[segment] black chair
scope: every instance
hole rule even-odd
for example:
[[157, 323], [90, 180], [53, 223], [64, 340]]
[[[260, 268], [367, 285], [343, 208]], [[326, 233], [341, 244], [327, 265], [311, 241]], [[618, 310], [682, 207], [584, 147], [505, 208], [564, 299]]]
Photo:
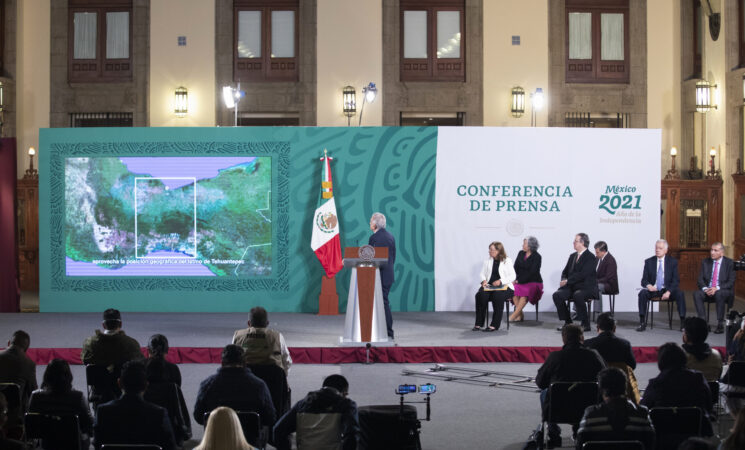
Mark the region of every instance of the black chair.
[[273, 405], [275, 408], [277, 419], [291, 409], [291, 391], [288, 384], [286, 375], [283, 369], [275, 364], [260, 365], [252, 364], [246, 365], [252, 372], [256, 376], [266, 383], [271, 396]]
[[[512, 303], [513, 305], [513, 313], [517, 306], [509, 300], [514, 300], [514, 296], [512, 299], [508, 299], [505, 303], [505, 317], [507, 317], [506, 322], [507, 320], [507, 329], [509, 330], [510, 323], [509, 320], [510, 311], [509, 310], [509, 305]], [[537, 322], [539, 321], [539, 317], [538, 302], [536, 302], [535, 307], [536, 312], [535, 313], [535, 321]]]
[[150, 444], [105, 444], [100, 448], [103, 450], [162, 450], [161, 446]]
[[708, 381], [707, 383], [709, 387], [711, 393], [712, 409], [713, 411], [718, 412], [719, 398], [719, 385], [718, 381]]
[[[247, 442], [253, 446], [261, 449], [265, 447], [266, 443], [266, 437], [262, 431], [262, 427], [260, 417], [258, 413], [249, 411], [240, 411], [234, 409], [240, 421], [244, 436]], [[208, 422], [208, 419], [211, 412], [206, 412], [204, 415], [204, 423], [205, 429]]]
[[174, 383], [157, 382], [149, 384], [144, 394], [144, 400], [150, 402], [167, 409], [176, 441], [179, 446], [186, 440], [190, 439], [192, 434], [189, 414], [184, 401], [183, 395], [178, 385]]
[[74, 414], [52, 414], [26, 413], [24, 419], [26, 439], [27, 442], [41, 440], [41, 448], [48, 450], [82, 450], [85, 446], [82, 439], [78, 416]]
[[645, 450], [645, 448], [643, 443], [639, 441], [591, 441], [583, 443], [582, 450], [607, 450], [605, 449], [614, 450]]
[[88, 399], [93, 409], [94, 415], [97, 411], [98, 405], [116, 399], [121, 395], [121, 391], [118, 385], [119, 369], [111, 373], [105, 366], [95, 365], [86, 365], [86, 378]]
[[544, 440], [548, 440], [547, 423], [568, 424], [575, 426], [579, 424], [584, 414], [584, 410], [589, 406], [595, 405], [599, 400], [598, 382], [554, 382], [549, 388], [546, 404], [544, 406], [542, 428]]
[[603, 296], [607, 296], [608, 297], [610, 312], [614, 317], [615, 305], [615, 299], [617, 294], [601, 294], [600, 296], [602, 301]]
[[703, 422], [706, 418], [701, 409], [697, 407], [655, 407], [650, 410], [650, 417], [656, 433], [657, 439], [656, 449], [677, 449], [680, 443], [693, 436], [702, 436], [703, 432]]
[[649, 298], [648, 305], [648, 309], [646, 317], [648, 319], [650, 319], [650, 329], [654, 329], [654, 309], [653, 304], [654, 302], [663, 303], [667, 303], [668, 311], [668, 315], [669, 329], [673, 330], [672, 329], [673, 311], [673, 300], [671, 295], [667, 300], [663, 300], [661, 296], [654, 296]]
[[22, 400], [22, 389], [20, 384], [14, 383], [0, 383], [0, 391], [6, 397], [8, 422], [5, 431], [8, 438], [20, 440], [23, 436], [23, 415], [25, 411], [24, 403]]
[[[704, 298], [704, 302], [707, 306], [706, 311], [706, 316], [705, 314], [707, 324], [709, 323], [710, 313], [710, 309], [712, 304], [716, 304], [714, 297], [710, 297], [705, 295]], [[732, 295], [726, 300], [725, 305], [725, 319], [727, 315], [733, 304], [734, 300], [734, 289]]]
[[[592, 306], [594, 301], [598, 299], [595, 298], [588, 298], [586, 299], [586, 303], [587, 315], [588, 321], [594, 321], [593, 309]], [[566, 305], [568, 312], [569, 310], [571, 315], [571, 303], [576, 301], [574, 299], [570, 297], [566, 302]]]

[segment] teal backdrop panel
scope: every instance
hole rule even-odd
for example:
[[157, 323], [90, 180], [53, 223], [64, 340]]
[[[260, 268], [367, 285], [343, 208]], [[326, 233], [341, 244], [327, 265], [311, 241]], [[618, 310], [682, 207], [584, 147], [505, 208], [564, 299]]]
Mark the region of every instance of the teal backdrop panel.
[[[40, 131], [40, 307], [43, 312], [99, 311], [111, 307], [127, 311], [248, 311], [252, 306], [262, 305], [270, 311], [317, 312], [322, 268], [310, 247], [311, 223], [320, 194], [321, 168], [320, 158], [326, 148], [331, 156], [334, 192], [340, 224], [342, 247], [365, 245], [370, 235], [369, 218], [373, 212], [380, 211], [387, 216], [387, 227], [397, 239], [396, 281], [389, 296], [393, 311], [434, 311], [434, 205], [437, 128], [391, 127], [332, 128], [316, 127], [249, 127], [243, 128], [134, 128], [44, 129]], [[66, 162], [71, 158], [111, 158], [144, 156], [182, 157], [223, 156], [227, 157], [252, 156], [271, 158], [271, 269], [267, 274], [244, 277], [160, 276], [93, 277], [89, 276], [67, 276], [65, 270], [65, 217], [81, 206], [65, 203], [65, 184], [73, 182], [65, 179]], [[341, 311], [345, 311], [350, 272], [345, 269], [336, 276]]]

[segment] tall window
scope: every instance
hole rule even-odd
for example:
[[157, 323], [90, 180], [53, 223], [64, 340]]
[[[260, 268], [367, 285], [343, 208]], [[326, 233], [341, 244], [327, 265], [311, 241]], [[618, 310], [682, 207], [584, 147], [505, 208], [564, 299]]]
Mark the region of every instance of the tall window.
[[630, 65], [628, 32], [629, 28], [629, 0], [566, 0], [566, 82], [628, 83]]
[[401, 81], [465, 81], [465, 33], [464, 0], [401, 0], [400, 5], [401, 38], [400, 75]]
[[234, 0], [234, 81], [297, 81], [299, 72], [298, 56], [298, 0]]
[[130, 38], [132, 33], [132, 0], [69, 0], [68, 67], [69, 82], [123, 81], [132, 79], [132, 47]]
[[740, 67], [745, 67], [745, 0], [738, 0], [738, 37], [739, 59], [739, 63]]

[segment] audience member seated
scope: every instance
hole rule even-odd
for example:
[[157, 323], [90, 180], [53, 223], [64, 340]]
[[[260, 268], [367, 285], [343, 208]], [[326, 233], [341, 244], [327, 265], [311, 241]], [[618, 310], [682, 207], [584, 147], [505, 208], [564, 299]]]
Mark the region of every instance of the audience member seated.
[[627, 340], [616, 336], [616, 322], [611, 313], [607, 312], [599, 315], [596, 322], [597, 326], [598, 336], [585, 340], [584, 347], [595, 349], [601, 356], [609, 367], [616, 367], [622, 370], [627, 377], [628, 382], [627, 397], [637, 404], [640, 398], [637, 381], [633, 371], [636, 367], [636, 362], [631, 345]]
[[736, 361], [745, 361], [745, 320], [742, 320], [740, 324], [740, 328], [735, 334], [727, 349], [728, 357], [728, 363]]
[[161, 334], [156, 334], [150, 337], [148, 345], [148, 357], [145, 362], [148, 383], [174, 383], [181, 387], [182, 378], [178, 366], [166, 360], [169, 348], [169, 344], [167, 338]]
[[292, 360], [283, 336], [279, 331], [267, 328], [269, 324], [267, 311], [262, 307], [254, 307], [250, 311], [246, 329], [237, 330], [234, 334], [232, 343], [243, 348], [244, 352], [244, 359], [247, 364], [254, 364], [258, 365], [275, 364], [282, 368], [288, 375]]
[[740, 450], [745, 449], [745, 409], [741, 409], [736, 417], [735, 422], [730, 434], [722, 443], [720, 447], [721, 450]]
[[713, 450], [718, 447], [714, 446], [710, 440], [710, 439], [699, 437], [690, 437], [682, 442], [677, 448], [677, 450]]
[[85, 340], [81, 354], [81, 359], [84, 364], [93, 364], [105, 367], [112, 373], [116, 373], [125, 362], [143, 358], [139, 343], [134, 339], [126, 335], [122, 328], [121, 313], [115, 309], [107, 309], [103, 314], [102, 331], [96, 330], [94, 335]]
[[640, 290], [638, 296], [638, 311], [640, 324], [636, 331], [643, 332], [646, 328], [646, 316], [650, 299], [658, 296], [664, 301], [676, 301], [680, 322], [680, 329], [683, 329], [686, 311], [685, 298], [683, 293], [679, 288], [679, 282], [678, 261], [674, 258], [667, 256], [669, 247], [667, 241], [663, 239], [658, 239], [655, 244], [655, 255], [645, 260]]
[[709, 344], [705, 342], [708, 336], [708, 325], [704, 319], [697, 317], [690, 317], [685, 320], [683, 335], [682, 333], [683, 343], [682, 347], [685, 351], [687, 356], [687, 361], [686, 368], [702, 372], [707, 381], [718, 381], [722, 373], [722, 359], [720, 354], [716, 349], [712, 349]]
[[29, 412], [54, 415], [59, 414], [77, 415], [80, 427], [82, 448], [88, 449], [90, 443], [89, 438], [92, 434], [93, 419], [85, 395], [81, 392], [72, 388], [73, 376], [69, 365], [64, 359], [55, 358], [47, 366], [43, 376], [41, 389], [34, 391], [30, 399]]
[[559, 319], [564, 322], [563, 326], [571, 324], [572, 320], [566, 302], [571, 298], [576, 306], [577, 318], [581, 323], [584, 331], [590, 331], [590, 323], [587, 312], [587, 301], [597, 296], [596, 264], [596, 257], [587, 250], [590, 241], [588, 235], [584, 233], [580, 233], [575, 236], [573, 243], [575, 251], [569, 257], [561, 275], [560, 287], [553, 295], [553, 300], [558, 312]]
[[119, 380], [123, 393], [120, 398], [98, 406], [94, 428], [94, 436], [95, 448], [99, 450], [102, 444], [153, 444], [158, 445], [164, 450], [175, 450], [175, 441], [170, 421], [166, 410], [143, 399], [143, 394], [147, 386], [146, 373], [144, 363], [140, 361], [129, 361], [123, 366]]
[[735, 279], [734, 264], [732, 260], [724, 255], [724, 247], [722, 243], [718, 242], [711, 245], [710, 256], [702, 261], [697, 283], [698, 288], [693, 295], [695, 307], [699, 318], [706, 318], [704, 300], [716, 302], [717, 326], [713, 333], [721, 335], [724, 331], [724, 322], [725, 306], [733, 295]]
[[[584, 339], [582, 328], [576, 325], [566, 325], [562, 331], [562, 338], [564, 345], [562, 350], [551, 352], [539, 370], [536, 377], [536, 384], [541, 390], [540, 398], [541, 410], [544, 411], [550, 400], [548, 393], [550, 385], [555, 382], [593, 382], [597, 380], [598, 373], [605, 368], [605, 363], [596, 350], [585, 348], [583, 344]], [[559, 426], [554, 423], [548, 423], [548, 430], [549, 439], [548, 444], [549, 448], [561, 447], [561, 434]], [[539, 443], [542, 439], [540, 425], [531, 437], [527, 447], [533, 447], [533, 443]]]
[[7, 425], [8, 417], [8, 405], [4, 395], [0, 391], [0, 449], [7, 450], [24, 450], [27, 448], [23, 442], [6, 438], [5, 427]]
[[243, 349], [236, 345], [231, 344], [225, 347], [222, 352], [222, 363], [216, 374], [209, 377], [201, 383], [198, 392], [193, 414], [197, 423], [204, 425], [204, 414], [213, 410], [220, 406], [228, 406], [237, 411], [249, 411], [259, 413], [262, 425], [270, 427], [276, 422], [276, 414], [269, 391], [265, 383], [251, 373], [250, 369], [245, 367]]
[[235, 411], [227, 407], [219, 407], [212, 411], [207, 422], [203, 438], [201, 442], [194, 450], [253, 450], [254, 448], [245, 439], [239, 419]]
[[663, 407], [680, 407], [693, 406], [701, 408], [706, 419], [702, 428], [704, 435], [711, 436], [713, 432], [709, 418], [712, 408], [711, 393], [703, 373], [686, 368], [687, 358], [685, 351], [678, 345], [674, 343], [666, 343], [658, 348], [658, 366], [660, 373], [657, 377], [650, 379], [640, 403], [648, 408]]
[[598, 375], [599, 390], [603, 399], [600, 404], [588, 407], [585, 411], [577, 433], [576, 449], [581, 450], [584, 443], [590, 441], [615, 441], [634, 440], [642, 442], [646, 449], [652, 450], [654, 448], [655, 432], [650, 420], [648, 409], [643, 406], [638, 406], [626, 397], [626, 387], [628, 383], [625, 373], [617, 368], [608, 368], [601, 371]]
[[[280, 418], [274, 427], [274, 433], [275, 441], [284, 445], [289, 443], [289, 434], [296, 432], [297, 450], [319, 450], [332, 449], [353, 450], [357, 448], [360, 429], [357, 407], [355, 402], [347, 398], [349, 385], [345, 377], [336, 374], [326, 377], [320, 390], [310, 392], [306, 397], [295, 404], [293, 408]], [[290, 450], [289, 446], [279, 446], [277, 450]]]
[[32, 392], [38, 388], [36, 378], [36, 367], [34, 362], [28, 357], [26, 353], [30, 345], [30, 337], [25, 331], [19, 330], [14, 332], [7, 344], [9, 346], [4, 350], [0, 352], [0, 383], [14, 383], [19, 385], [21, 394], [21, 407], [8, 412], [8, 421], [7, 425], [9, 428], [22, 426], [23, 420], [23, 415], [28, 407], [28, 401]]

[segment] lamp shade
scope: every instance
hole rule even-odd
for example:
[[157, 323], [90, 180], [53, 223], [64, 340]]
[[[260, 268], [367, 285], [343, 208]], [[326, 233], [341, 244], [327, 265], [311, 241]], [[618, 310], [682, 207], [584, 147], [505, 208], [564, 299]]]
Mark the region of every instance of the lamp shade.
[[363, 87], [363, 92], [365, 96], [365, 101], [368, 103], [372, 103], [375, 99], [377, 95], [377, 88], [374, 82], [370, 82], [366, 87]]
[[188, 112], [188, 91], [185, 87], [181, 86], [175, 90], [174, 99], [174, 113], [179, 117], [184, 117]]
[[696, 88], [695, 92], [696, 98], [696, 111], [704, 113], [712, 109], [711, 94], [711, 86], [709, 82], [705, 80], [701, 80], [696, 83]]
[[350, 117], [356, 115], [356, 91], [354, 87], [350, 86], [345, 86], [343, 89], [343, 112], [345, 116]]
[[532, 100], [533, 104], [533, 108], [537, 111], [543, 110], [542, 109], [544, 105], [544, 96], [543, 89], [541, 88], [536, 88], [536, 91], [534, 92]]
[[525, 90], [521, 87], [517, 86], [512, 88], [511, 95], [511, 113], [513, 117], [518, 118], [524, 114], [525, 110]]

